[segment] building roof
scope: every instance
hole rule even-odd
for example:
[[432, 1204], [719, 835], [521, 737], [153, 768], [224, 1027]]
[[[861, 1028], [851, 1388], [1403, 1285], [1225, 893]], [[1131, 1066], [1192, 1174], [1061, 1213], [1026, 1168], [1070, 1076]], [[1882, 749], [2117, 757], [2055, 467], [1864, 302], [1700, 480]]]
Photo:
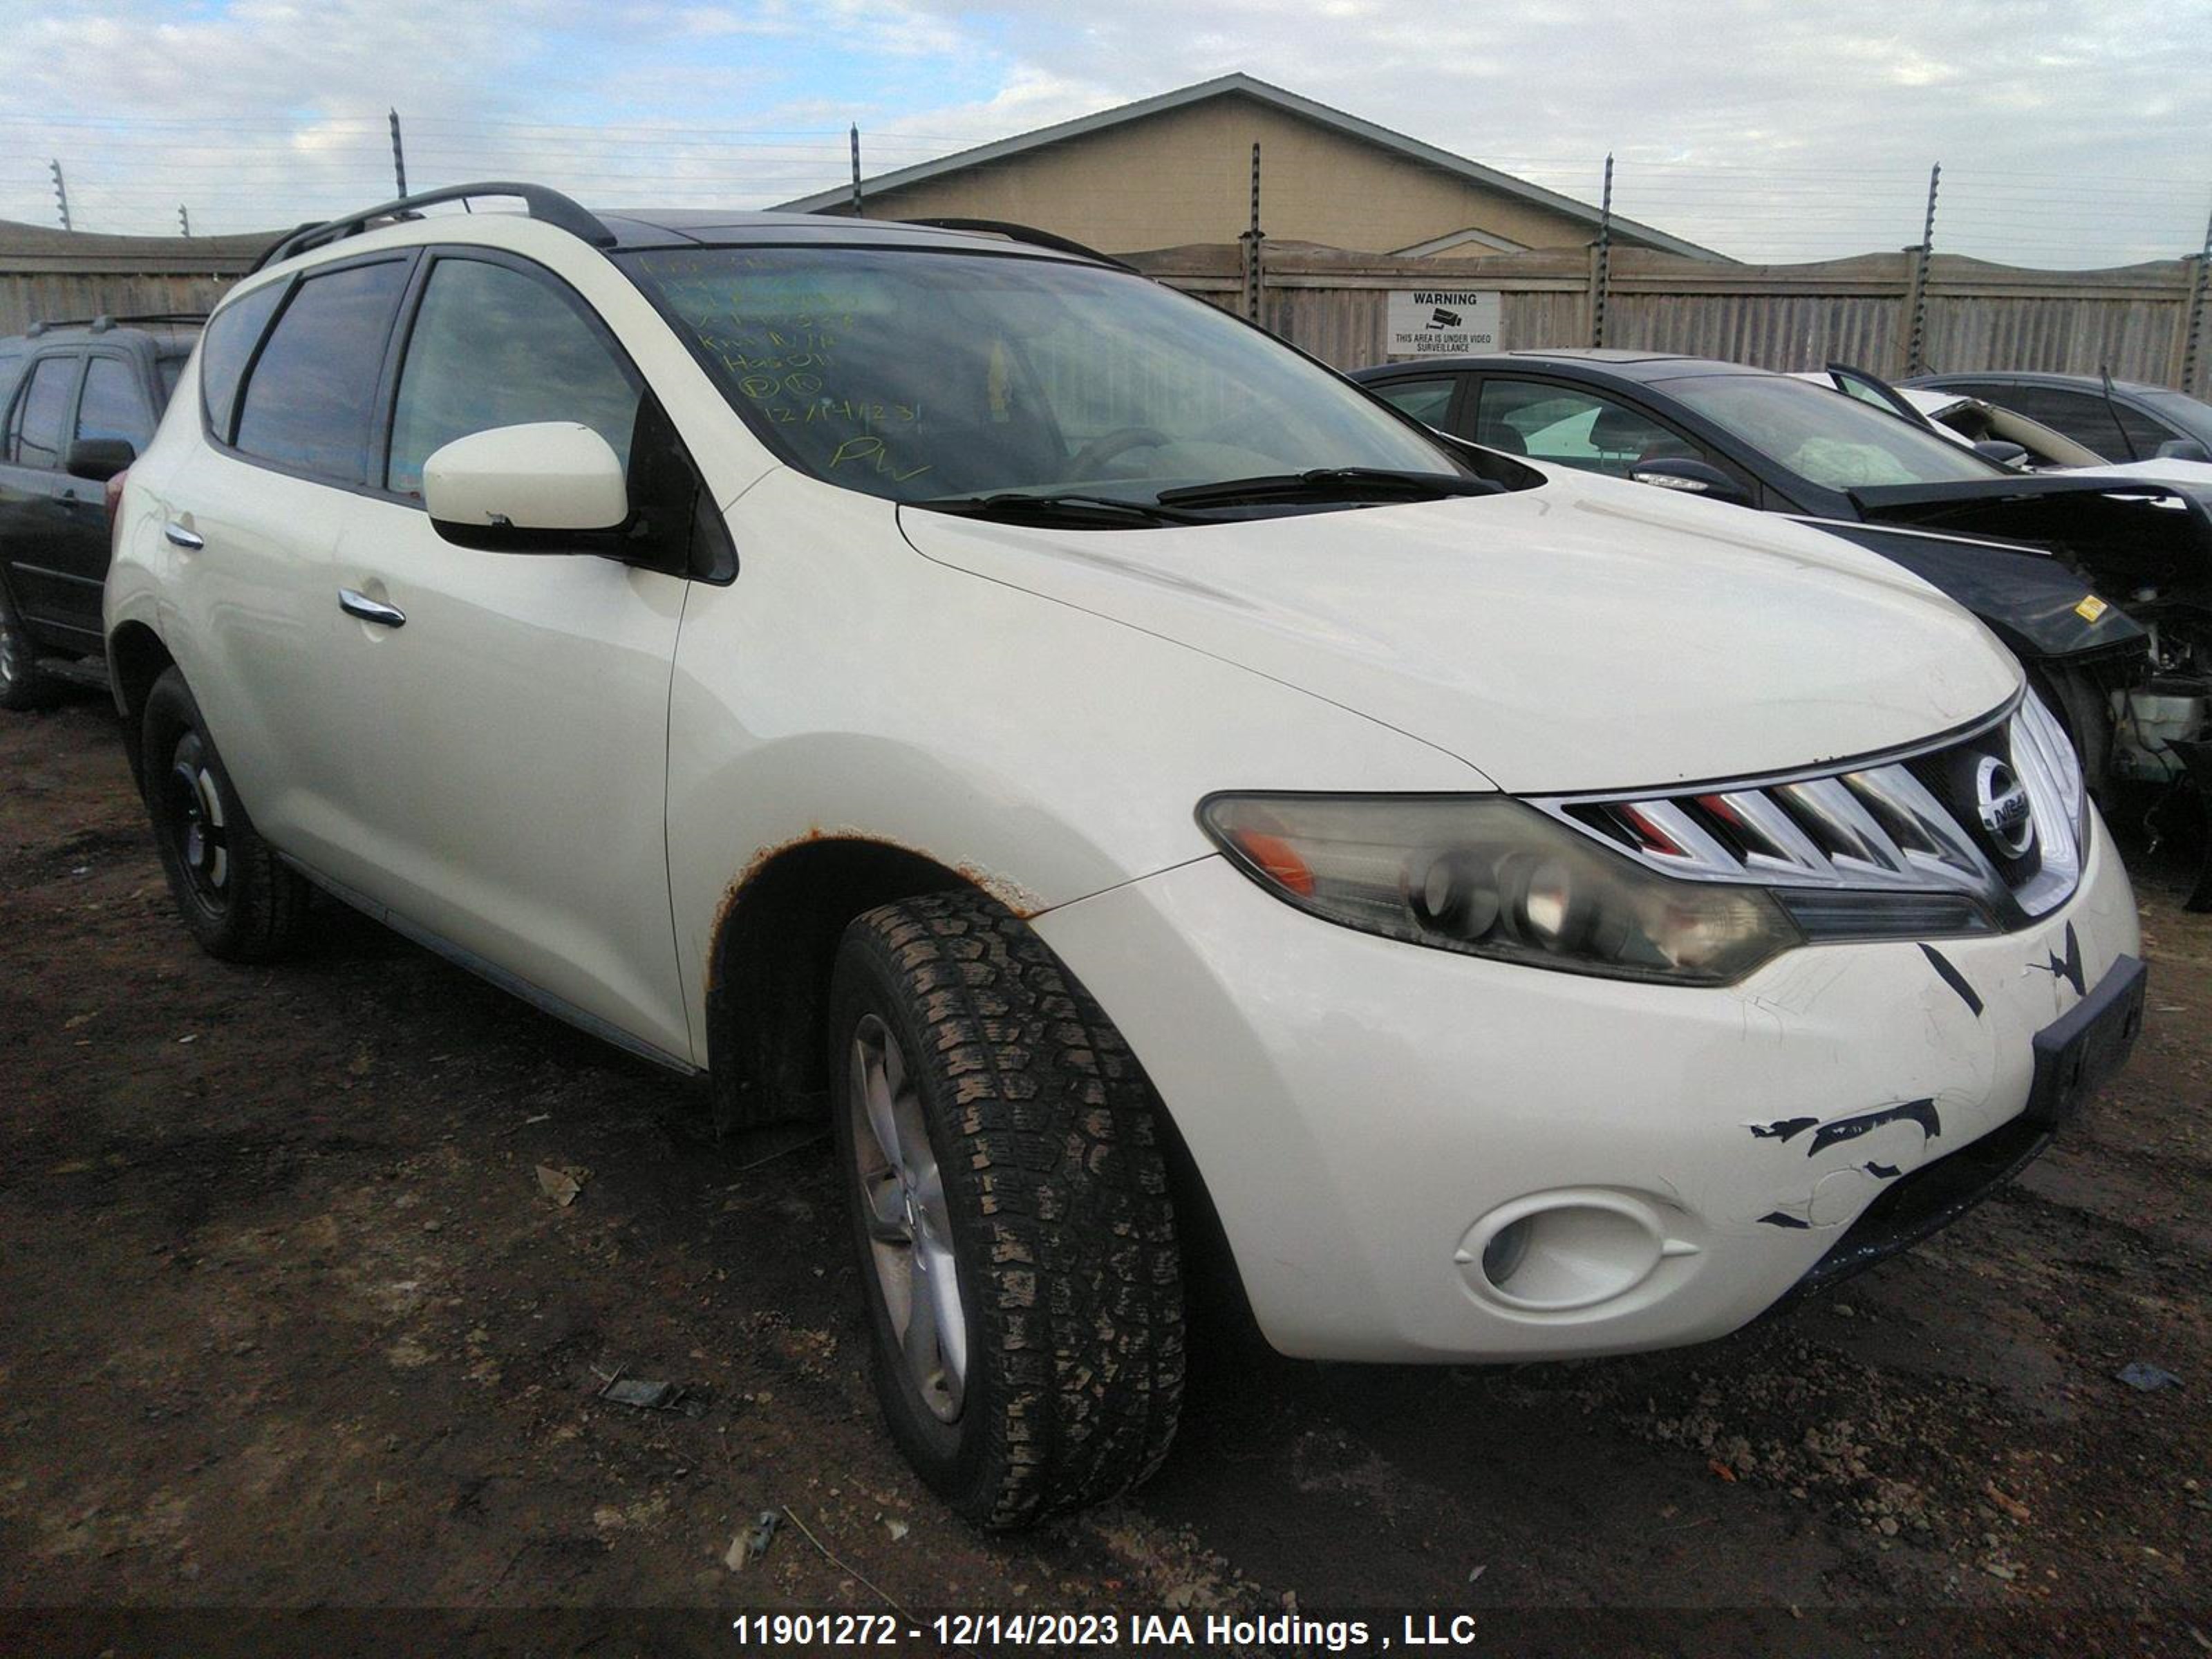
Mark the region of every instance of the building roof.
[[0, 270], [10, 272], [232, 274], [242, 272], [281, 234], [276, 231], [189, 237], [106, 234], [0, 220]]
[[[864, 191], [887, 191], [1101, 132], [1220, 96], [1239, 94], [1498, 192], [1586, 223], [1595, 231], [1602, 216], [1596, 207], [1537, 185], [1240, 72], [1234, 73], [865, 179]], [[1620, 239], [1692, 258], [1724, 262], [1728, 256], [1617, 215], [1612, 221], [1613, 234]], [[850, 201], [850, 186], [841, 186], [779, 204], [784, 210], [804, 212], [834, 210]]]

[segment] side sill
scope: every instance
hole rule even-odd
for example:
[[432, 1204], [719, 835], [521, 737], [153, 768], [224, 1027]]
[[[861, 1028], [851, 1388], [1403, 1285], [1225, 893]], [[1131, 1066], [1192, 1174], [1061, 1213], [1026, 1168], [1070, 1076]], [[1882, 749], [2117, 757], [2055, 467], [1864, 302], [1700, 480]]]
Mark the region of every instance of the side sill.
[[688, 1079], [703, 1076], [702, 1068], [651, 1044], [520, 977], [459, 945], [393, 912], [378, 902], [325, 875], [290, 855], [279, 851], [281, 860], [316, 886], [372, 920], [539, 1010], [605, 1042]]

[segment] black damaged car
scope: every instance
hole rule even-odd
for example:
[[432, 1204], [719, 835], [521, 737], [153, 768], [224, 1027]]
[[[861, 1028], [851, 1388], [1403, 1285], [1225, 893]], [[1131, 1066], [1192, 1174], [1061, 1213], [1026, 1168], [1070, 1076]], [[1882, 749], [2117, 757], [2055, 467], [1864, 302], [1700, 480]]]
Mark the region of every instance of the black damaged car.
[[[1802, 379], [1716, 361], [1645, 350], [1543, 350], [1397, 362], [1354, 371], [1352, 376], [1411, 416], [1492, 449], [1749, 507], [1796, 515], [1905, 566], [1974, 612], [2016, 653], [2073, 738], [2099, 793], [2122, 780], [2177, 782], [2212, 759], [2203, 715], [2212, 689], [2212, 510], [2191, 493], [2154, 482], [2019, 474], [1996, 459], [1897, 417], [1872, 391], [1856, 398]], [[2150, 703], [2173, 719], [2146, 721], [2137, 711]]]

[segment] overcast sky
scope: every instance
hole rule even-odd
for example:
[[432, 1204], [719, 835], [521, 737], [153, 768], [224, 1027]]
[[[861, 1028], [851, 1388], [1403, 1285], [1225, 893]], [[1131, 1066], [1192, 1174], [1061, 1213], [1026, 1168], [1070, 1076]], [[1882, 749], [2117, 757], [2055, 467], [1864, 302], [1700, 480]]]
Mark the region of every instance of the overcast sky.
[[1656, 0], [1612, 8], [1536, 0], [1459, 7], [1379, 0], [1116, 0], [975, 5], [945, 0], [761, 0], [722, 5], [579, 0], [83, 0], [75, 6], [0, 0], [0, 216], [56, 223], [49, 158], [61, 158], [79, 228], [173, 230], [182, 204], [199, 231], [261, 228], [379, 199], [392, 183], [384, 111], [401, 111], [413, 188], [500, 173], [548, 180], [598, 203], [763, 205], [838, 181], [846, 172], [843, 128], [857, 121], [870, 173], [1239, 70], [1463, 155], [1594, 201], [1606, 151], [1618, 155], [1617, 210], [1743, 258], [1810, 259], [1916, 241], [1929, 163], [1943, 163], [1938, 248], [2044, 265], [2106, 264], [2194, 252], [2212, 202], [2212, 0], [1898, 4], [1896, 0]]

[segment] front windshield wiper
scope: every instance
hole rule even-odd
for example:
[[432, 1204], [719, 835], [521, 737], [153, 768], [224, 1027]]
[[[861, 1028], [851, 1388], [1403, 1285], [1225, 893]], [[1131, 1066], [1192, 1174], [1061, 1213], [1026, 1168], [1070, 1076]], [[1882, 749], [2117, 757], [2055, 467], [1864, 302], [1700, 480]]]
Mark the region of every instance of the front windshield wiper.
[[1081, 493], [1040, 494], [1012, 490], [972, 495], [930, 498], [902, 503], [906, 506], [951, 514], [1010, 521], [1074, 526], [1121, 527], [1201, 522], [1191, 515], [1143, 501]]
[[1257, 476], [1175, 488], [1160, 492], [1158, 501], [1165, 507], [1200, 507], [1246, 502], [1337, 501], [1362, 499], [1418, 500], [1501, 493], [1504, 486], [1486, 478], [1403, 470], [1348, 466], [1313, 469], [1296, 473]]

